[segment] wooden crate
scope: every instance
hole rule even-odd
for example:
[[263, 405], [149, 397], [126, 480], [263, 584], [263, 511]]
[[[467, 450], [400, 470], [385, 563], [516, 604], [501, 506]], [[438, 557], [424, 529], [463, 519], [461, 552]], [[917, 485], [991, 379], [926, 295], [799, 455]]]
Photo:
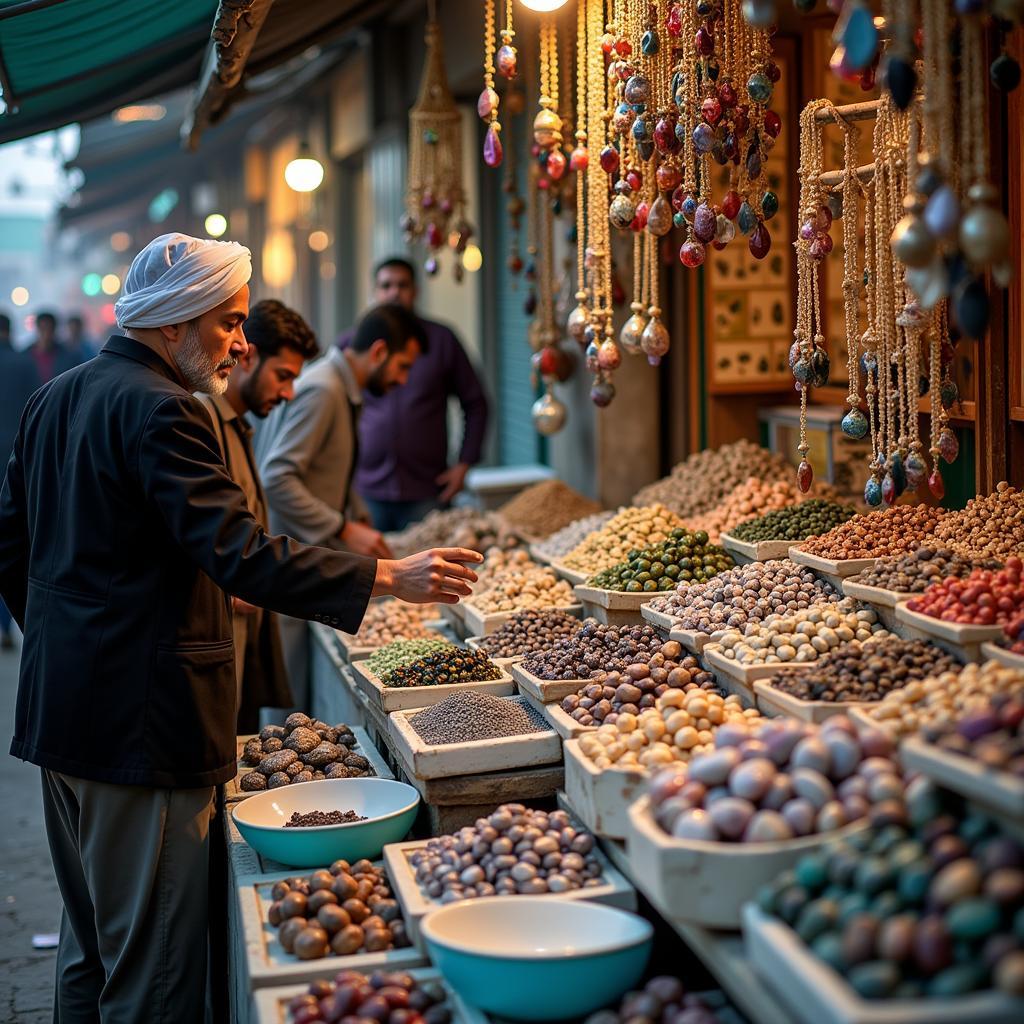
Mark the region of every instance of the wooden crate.
[[981, 655], [986, 660], [994, 660], [1006, 667], [1024, 671], [1024, 655], [1016, 654], [994, 642], [986, 642], [981, 645]]
[[742, 697], [746, 706], [755, 706], [756, 702], [753, 686], [755, 681], [773, 676], [776, 671], [805, 671], [809, 668], [813, 667], [813, 663], [793, 663], [744, 665], [725, 656], [715, 644], [710, 644], [703, 649], [701, 656], [720, 685], [730, 693], [735, 693]]
[[789, 558], [798, 564], [806, 566], [813, 570], [820, 576], [831, 582], [837, 591], [842, 591], [842, 581], [846, 578], [873, 567], [876, 559], [870, 558], [835, 560], [826, 559], [806, 552], [799, 546], [794, 546], [789, 549]]
[[[365, 729], [360, 727], [352, 727], [352, 732], [356, 739], [357, 744], [353, 752], [361, 755], [369, 761], [373, 775], [385, 779], [393, 779], [394, 776], [379, 752], [371, 741]], [[233, 803], [255, 794], [239, 789], [242, 776], [255, 769], [239, 766], [236, 776], [224, 786], [225, 803]], [[237, 737], [237, 756], [240, 761], [245, 743], [253, 736]]]
[[449, 684], [433, 686], [401, 687], [391, 687], [384, 685], [377, 674], [364, 662], [358, 662], [351, 666], [355, 682], [367, 697], [370, 704], [389, 714], [394, 711], [428, 707], [432, 706], [453, 693], [475, 691], [500, 696], [513, 695], [517, 691], [512, 677], [503, 671], [499, 679], [467, 683]]
[[564, 740], [574, 739], [587, 732], [596, 731], [597, 727], [580, 724], [556, 702], [545, 703], [532, 694], [526, 693], [523, 698], [534, 707], [545, 719], [556, 733]]
[[[518, 609], [514, 611], [493, 613], [486, 614], [477, 609], [472, 603], [466, 603], [464, 613], [464, 625], [470, 636], [487, 636], [496, 631], [520, 611], [525, 609]], [[580, 603], [537, 610], [559, 612], [579, 618], [582, 617], [583, 609]]]
[[[404, 919], [415, 942], [420, 943], [419, 924], [426, 913], [442, 905], [440, 901], [430, 899], [421, 889], [409, 859], [412, 853], [427, 846], [428, 839], [387, 845], [383, 852], [384, 861], [393, 892], [400, 903]], [[561, 900], [586, 900], [605, 904], [629, 911], [636, 911], [636, 891], [630, 883], [610, 862], [599, 847], [595, 846], [595, 855], [602, 864], [602, 884], [561, 893], [544, 894], [544, 899]]]
[[517, 684], [521, 693], [535, 698], [542, 703], [549, 703], [561, 700], [565, 697], [578, 693], [581, 689], [589, 684], [593, 680], [543, 680], [527, 671], [521, 662], [511, 668], [513, 678]]
[[783, 716], [820, 724], [834, 715], [847, 714], [853, 710], [871, 704], [868, 702], [806, 701], [773, 687], [766, 679], [754, 681], [753, 687], [758, 709], [766, 716]]
[[[506, 658], [491, 658], [491, 661], [497, 666], [503, 670], [511, 669], [511, 666], [522, 661], [524, 656], [520, 655]], [[482, 636], [472, 636], [466, 638], [465, 645], [469, 650], [476, 651], [482, 650], [482, 643], [486, 638]]]
[[1001, 626], [966, 625], [949, 622], [911, 610], [905, 601], [895, 608], [896, 619], [905, 627], [906, 634], [927, 640], [941, 647], [964, 662], [979, 662], [983, 660], [981, 647], [983, 643], [996, 641], [1004, 635]]
[[749, 564], [755, 562], [763, 562], [788, 558], [790, 549], [793, 545], [793, 541], [775, 540], [752, 542], [745, 542], [724, 532], [720, 537], [720, 544], [734, 559], [739, 564]]
[[577, 585], [574, 589], [575, 596], [582, 602], [584, 616], [596, 618], [601, 623], [615, 626], [641, 624], [644, 620], [640, 608], [652, 599], [651, 592], [631, 593], [605, 590], [585, 585]]

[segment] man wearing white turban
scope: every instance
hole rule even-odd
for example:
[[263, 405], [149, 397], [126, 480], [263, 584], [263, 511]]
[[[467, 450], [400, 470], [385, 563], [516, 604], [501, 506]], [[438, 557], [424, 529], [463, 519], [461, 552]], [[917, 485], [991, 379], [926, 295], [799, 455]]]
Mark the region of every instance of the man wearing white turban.
[[46, 833], [64, 906], [57, 966], [57, 1022], [145, 1020], [151, 1024], [202, 1021], [204, 1014], [209, 829], [214, 788], [235, 776], [234, 658], [229, 594], [273, 611], [357, 631], [370, 596], [390, 594], [412, 602], [453, 603], [470, 592], [476, 553], [455, 548], [426, 552], [401, 560], [375, 560], [268, 535], [248, 511], [244, 494], [227, 474], [210, 420], [193, 391], [223, 392], [232, 367], [248, 348], [241, 328], [248, 312], [249, 251], [242, 246], [169, 234], [156, 239], [134, 260], [115, 310], [122, 335], [112, 335], [97, 358], [60, 375], [31, 396], [0, 489], [0, 593], [25, 634], [11, 754], [41, 767]]

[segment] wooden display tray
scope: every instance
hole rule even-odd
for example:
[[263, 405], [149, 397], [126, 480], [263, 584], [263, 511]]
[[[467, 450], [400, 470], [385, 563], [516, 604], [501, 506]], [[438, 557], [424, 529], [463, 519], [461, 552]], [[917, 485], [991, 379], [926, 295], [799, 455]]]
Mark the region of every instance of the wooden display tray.
[[689, 653], [700, 654], [706, 645], [715, 639], [716, 634], [710, 634], [700, 631], [683, 629], [678, 624], [683, 620], [678, 616], [674, 616], [653, 610], [649, 605], [643, 605], [640, 610], [644, 619], [663, 631], [667, 632], [670, 640], [674, 640], [680, 643]]
[[978, 1024], [1017, 1024], [1024, 1015], [1024, 1001], [991, 991], [956, 997], [911, 999], [866, 1000], [860, 997], [837, 972], [813, 955], [794, 931], [781, 921], [768, 916], [754, 904], [749, 904], [743, 911], [743, 930], [748, 959], [754, 968], [791, 1012], [793, 1021], [802, 1024]]
[[833, 832], [778, 842], [748, 844], [682, 840], [668, 835], [656, 824], [647, 797], [643, 796], [628, 808], [627, 854], [634, 866], [634, 878], [655, 907], [669, 919], [698, 923], [713, 928], [739, 928], [743, 903], [753, 898], [760, 888], [794, 866], [804, 855], [818, 851], [828, 844], [869, 827], [867, 818]]
[[[357, 745], [353, 752], [361, 755], [369, 761], [374, 774], [382, 779], [395, 779], [393, 774], [363, 728], [353, 726], [352, 732], [356, 739]], [[240, 781], [243, 775], [247, 774], [255, 768], [239, 766], [235, 778], [224, 785], [224, 803], [233, 803], [256, 794], [240, 790]], [[236, 758], [240, 761], [246, 741], [255, 737], [250, 735], [238, 737], [236, 741]]]
[[[355, 636], [339, 630], [334, 630], [335, 642], [344, 660], [350, 663], [355, 661], [364, 660], [381, 648], [377, 647], [357, 645]], [[426, 621], [423, 627], [438, 634], [441, 639], [448, 639], [443, 635], [446, 625], [443, 619]]]
[[[369, 972], [376, 969], [401, 970], [425, 965], [425, 956], [415, 947], [374, 953], [362, 952], [342, 957], [333, 954], [317, 960], [301, 960], [283, 950], [277, 939], [277, 930], [267, 922], [267, 912], [271, 902], [270, 893], [275, 881], [297, 876], [297, 871], [268, 876], [264, 875], [239, 879], [237, 889], [246, 958], [246, 971], [250, 987], [255, 989], [292, 982], [308, 982], [318, 979], [332, 979], [338, 971], [348, 968]], [[382, 862], [375, 862], [375, 866], [381, 866]]]
[[679, 619], [678, 617], [653, 609], [649, 603], [641, 605], [640, 611], [642, 618], [664, 632], [668, 632], [674, 628]]
[[565, 580], [574, 586], [585, 584], [594, 575], [585, 573], [569, 568], [557, 560], [550, 563], [550, 567], [558, 577]]
[[[443, 904], [426, 896], [417, 881], [409, 858], [412, 853], [427, 846], [429, 839], [392, 844], [384, 847], [383, 856], [387, 874], [395, 897], [398, 901], [411, 938], [419, 944], [419, 924], [425, 914]], [[543, 898], [555, 900], [584, 900], [600, 903], [634, 912], [637, 906], [636, 891], [630, 883], [610, 862], [599, 847], [595, 846], [595, 855], [601, 864], [603, 884], [561, 893], [546, 893]]]
[[511, 667], [511, 673], [518, 686], [521, 693], [534, 698], [542, 703], [560, 702], [564, 697], [579, 693], [582, 688], [590, 684], [593, 680], [584, 679], [566, 680], [543, 680], [527, 671], [523, 664], [519, 663]]
[[583, 725], [578, 722], [562, 708], [560, 702], [544, 702], [532, 694], [524, 693], [524, 699], [533, 706], [563, 740], [572, 740], [587, 732], [594, 732], [599, 727]]
[[550, 566], [554, 565], [555, 559], [541, 552], [538, 543], [533, 543], [528, 546], [528, 554], [533, 561], [541, 565]]
[[719, 544], [740, 564], [747, 564], [788, 558], [793, 542], [785, 540], [775, 540], [752, 542], [745, 542], [727, 533], [721, 533]]
[[[517, 609], [513, 611], [487, 614], [481, 612], [470, 603], [465, 605], [464, 614], [464, 625], [469, 634], [475, 637], [486, 636], [496, 631], [518, 613], [527, 609]], [[578, 618], [582, 617], [583, 607], [579, 604], [553, 607], [539, 610], [565, 613]]]
[[[411, 709], [393, 713], [389, 718], [389, 729], [396, 753], [409, 774], [421, 779], [441, 778], [560, 763], [562, 755], [561, 739], [553, 730], [503, 738], [433, 746], [426, 743], [413, 727], [410, 719], [424, 709]], [[503, 698], [522, 703], [523, 697]]]
[[900, 743], [899, 751], [902, 763], [906, 769], [920, 772], [932, 779], [941, 786], [954, 791], [976, 804], [1001, 817], [1019, 822], [1024, 821], [1024, 780], [1005, 772], [987, 768], [969, 757], [944, 750], [918, 736], [909, 736]]
[[728, 691], [746, 698], [751, 706], [756, 704], [753, 686], [756, 681], [770, 677], [777, 671], [804, 671], [813, 667], [813, 663], [781, 663], [744, 665], [723, 655], [716, 645], [710, 644], [703, 649], [702, 656], [719, 683]]
[[994, 642], [986, 642], [981, 645], [981, 655], [988, 660], [994, 660], [1006, 667], [1024, 671], [1024, 655], [1016, 654]]
[[[245, 1018], [251, 1024], [291, 1024], [292, 1018], [287, 1006], [291, 999], [308, 991], [308, 984], [292, 984], [259, 989], [253, 993], [251, 1016]], [[412, 968], [408, 973], [420, 983], [435, 983], [441, 985], [447, 995], [446, 1004], [451, 1011], [451, 1024], [490, 1024], [489, 1019], [483, 1012], [467, 1006], [453, 991], [434, 967]]]
[[593, 617], [603, 624], [618, 626], [639, 624], [643, 622], [641, 606], [653, 598], [650, 592], [633, 593], [605, 590], [581, 584], [574, 588], [575, 595], [583, 603], [584, 617]]
[[965, 625], [947, 622], [909, 609], [906, 602], [902, 602], [895, 609], [896, 618], [907, 635], [930, 641], [965, 661], [980, 662], [983, 658], [981, 647], [982, 643], [998, 640], [1003, 634], [1002, 626]]
[[765, 679], [754, 681], [753, 687], [756, 699], [757, 706], [762, 713], [769, 716], [780, 715], [818, 724], [835, 715], [845, 714], [872, 702], [853, 702], [809, 701], [798, 698], [777, 689]]
[[842, 581], [847, 578], [874, 566], [876, 558], [868, 558], [837, 560], [826, 559], [806, 552], [799, 546], [790, 547], [788, 557], [794, 562], [808, 567], [815, 571], [818, 575], [826, 577], [834, 585], [837, 590], [842, 590]]
[[565, 793], [569, 804], [588, 830], [603, 837], [614, 839], [624, 839], [628, 831], [628, 806], [640, 795], [650, 778], [650, 774], [642, 770], [612, 767], [599, 770], [581, 750], [578, 739], [573, 738], [564, 743], [565, 769]]
[[503, 670], [500, 679], [465, 683], [447, 684], [433, 686], [395, 687], [385, 686], [365, 661], [352, 664], [353, 675], [357, 685], [367, 696], [371, 705], [389, 714], [393, 711], [430, 707], [451, 694], [473, 690], [499, 696], [510, 695], [516, 693], [515, 684], [511, 677]]
[[[512, 665], [522, 661], [525, 656], [519, 656], [504, 658], [491, 658], [490, 660], [501, 669], [510, 669]], [[482, 643], [486, 637], [480, 636], [472, 636], [467, 638], [464, 642], [467, 649], [474, 651], [480, 651]]]
[[842, 585], [843, 595], [876, 607], [895, 609], [899, 604], [908, 600], [915, 595], [908, 593], [896, 592], [881, 588], [857, 583], [845, 578]]

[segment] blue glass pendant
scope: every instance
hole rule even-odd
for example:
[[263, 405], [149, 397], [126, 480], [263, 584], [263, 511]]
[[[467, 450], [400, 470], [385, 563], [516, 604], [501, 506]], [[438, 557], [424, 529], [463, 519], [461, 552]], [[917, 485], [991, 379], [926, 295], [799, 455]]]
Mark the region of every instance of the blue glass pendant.
[[738, 226], [742, 234], [747, 235], [758, 225], [758, 219], [753, 207], [745, 200], [740, 209], [737, 219]]
[[924, 482], [927, 474], [927, 466], [921, 455], [915, 452], [911, 452], [907, 457], [905, 464], [907, 488], [915, 490]]
[[895, 493], [897, 498], [903, 494], [907, 487], [907, 478], [902, 456], [897, 452], [893, 452], [890, 461], [890, 470], [892, 475], [895, 488]]
[[841, 424], [841, 429], [845, 435], [854, 439], [861, 439], [866, 436], [869, 426], [867, 417], [858, 409], [851, 409], [843, 418]]
[[864, 497], [865, 501], [869, 506], [876, 507], [880, 505], [882, 501], [882, 495], [881, 484], [876, 476], [870, 476], [866, 483], [864, 490]]

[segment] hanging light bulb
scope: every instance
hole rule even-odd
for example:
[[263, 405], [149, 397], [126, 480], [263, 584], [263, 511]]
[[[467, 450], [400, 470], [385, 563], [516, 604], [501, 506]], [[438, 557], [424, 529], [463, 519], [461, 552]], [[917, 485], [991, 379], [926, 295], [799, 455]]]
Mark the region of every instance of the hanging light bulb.
[[524, 6], [533, 11], [541, 13], [551, 12], [560, 8], [566, 4], [567, 0], [521, 0]]
[[324, 179], [324, 167], [317, 159], [312, 156], [308, 143], [304, 142], [300, 145], [298, 155], [288, 163], [284, 171], [285, 180], [289, 187], [296, 192], [305, 193], [311, 192], [318, 188]]

